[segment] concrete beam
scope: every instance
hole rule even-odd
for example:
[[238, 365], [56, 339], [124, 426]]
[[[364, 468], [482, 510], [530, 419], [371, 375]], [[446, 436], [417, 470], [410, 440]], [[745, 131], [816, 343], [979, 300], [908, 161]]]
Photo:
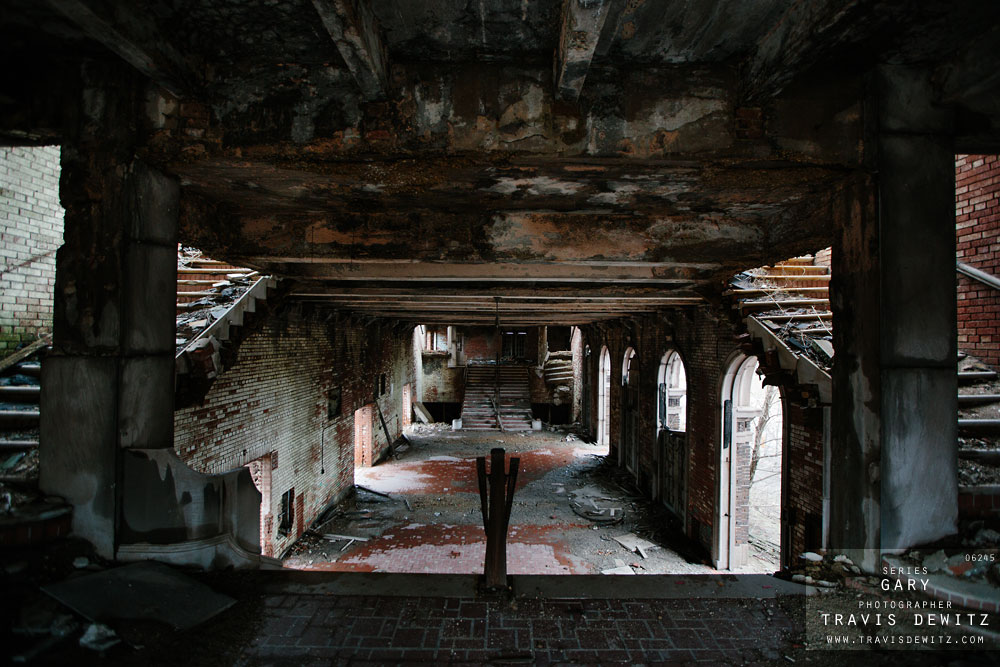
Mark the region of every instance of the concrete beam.
[[879, 23], [873, 20], [860, 20], [863, 11], [871, 4], [870, 0], [816, 0], [807, 2], [793, 2], [770, 30], [758, 40], [755, 52], [743, 64], [742, 97], [747, 104], [760, 103], [778, 94], [799, 75], [818, 63], [835, 49], [851, 41], [859, 40], [876, 29]]
[[323, 24], [355, 79], [365, 100], [385, 99], [388, 89], [388, 52], [380, 35], [378, 22], [366, 0], [311, 0]]
[[83, 0], [47, 0], [52, 7], [78, 26], [90, 37], [103, 45], [160, 86], [178, 97], [194, 88], [198, 79], [177, 50], [168, 42], [164, 40], [159, 30], [146, 15], [140, 16], [130, 9], [130, 3], [114, 3], [114, 15], [109, 17], [100, 16]]
[[285, 276], [307, 278], [322, 278], [353, 282], [364, 281], [394, 281], [450, 283], [476, 281], [499, 282], [508, 284], [525, 283], [634, 283], [658, 286], [662, 289], [690, 287], [706, 274], [712, 275], [711, 264], [697, 268], [683, 264], [627, 262], [612, 263], [560, 262], [545, 263], [533, 262], [456, 263], [404, 261], [375, 262], [325, 261], [307, 257], [261, 257], [239, 257], [245, 265]]
[[935, 70], [933, 78], [938, 90], [938, 100], [943, 103], [957, 103], [981, 113], [994, 114], [1000, 113], [1000, 95], [996, 94], [1000, 86], [1000, 58], [996, 47], [1000, 40], [1000, 26], [995, 26], [983, 34], [969, 41], [960, 52]]
[[556, 98], [567, 101], [576, 101], [579, 97], [606, 20], [613, 0], [563, 0], [559, 43], [556, 51], [555, 70]]
[[516, 301], [541, 301], [552, 302], [565, 301], [582, 302], [620, 300], [635, 302], [676, 302], [701, 301], [700, 296], [690, 291], [651, 286], [580, 285], [576, 287], [552, 287], [544, 285], [526, 287], [515, 283], [508, 286], [476, 286], [464, 285], [458, 291], [454, 287], [429, 285], [420, 287], [369, 286], [359, 287], [348, 284], [327, 285], [323, 284], [300, 284], [291, 292], [291, 296], [338, 299], [444, 300], [488, 300], [491, 304], [495, 296]]

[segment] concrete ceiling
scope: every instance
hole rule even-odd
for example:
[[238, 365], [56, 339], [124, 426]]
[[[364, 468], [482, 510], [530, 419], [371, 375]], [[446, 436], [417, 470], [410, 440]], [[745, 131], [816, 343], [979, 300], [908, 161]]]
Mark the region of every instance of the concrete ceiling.
[[[0, 22], [0, 51], [10, 59], [28, 55], [56, 70], [78, 57], [124, 61], [154, 83], [143, 108], [144, 140], [138, 154], [181, 179], [184, 195], [182, 239], [208, 253], [296, 280], [295, 297], [378, 316], [425, 322], [492, 322], [499, 308], [505, 323], [581, 323], [697, 303], [716, 297], [726, 278], [737, 271], [830, 245], [832, 212], [844, 187], [871, 172], [863, 138], [867, 72], [882, 62], [918, 67], [934, 80], [941, 105], [950, 105], [964, 124], [955, 133], [1000, 136], [998, 3], [877, 0], [658, 2], [651, 0], [286, 0], [195, 0], [116, 2], [109, 0], [13, 0]], [[54, 110], [26, 106], [13, 94], [0, 101], [7, 136], [58, 137], [58, 128], [43, 126]], [[30, 69], [6, 74], [13, 90], [30, 87]]]

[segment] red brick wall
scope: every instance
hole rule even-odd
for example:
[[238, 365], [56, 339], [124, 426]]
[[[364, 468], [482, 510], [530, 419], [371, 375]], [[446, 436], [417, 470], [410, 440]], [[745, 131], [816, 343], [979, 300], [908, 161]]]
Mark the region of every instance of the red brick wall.
[[[698, 308], [674, 313], [666, 320], [655, 318], [639, 318], [628, 328], [617, 326], [605, 327], [603, 335], [593, 327], [585, 327], [584, 332], [592, 351], [589, 361], [591, 433], [597, 433], [597, 388], [598, 368], [601, 346], [607, 345], [611, 355], [611, 445], [616, 458], [621, 434], [620, 410], [622, 366], [625, 350], [630, 346], [635, 348], [639, 365], [639, 381], [640, 385], [638, 438], [640, 483], [656, 480], [657, 382], [660, 361], [667, 349], [677, 349], [684, 360], [688, 386], [688, 450], [687, 511], [690, 536], [710, 550], [718, 495], [717, 484], [720, 411], [720, 384], [725, 361], [735, 348], [732, 327], [727, 318], [716, 318], [708, 308]], [[655, 494], [654, 488], [641, 488], [645, 493]]]
[[[1000, 278], [1000, 155], [959, 155], [956, 159], [956, 212], [957, 260]], [[1000, 367], [1000, 291], [960, 274], [958, 280], [958, 348], [977, 357], [995, 369]]]
[[787, 496], [790, 509], [788, 520], [790, 541], [789, 550], [793, 557], [807, 550], [821, 549], [822, 544], [809, 544], [807, 540], [807, 526], [811, 514], [818, 523], [822, 540], [823, 484], [823, 409], [819, 407], [813, 408], [803, 407], [786, 400], [783, 404], [786, 416], [787, 430], [787, 442], [783, 443], [787, 450], [787, 466], [785, 470], [783, 495]]
[[51, 332], [56, 251], [63, 243], [63, 210], [59, 202], [60, 150], [58, 146], [39, 147], [0, 147], [0, 357], [20, 344], [32, 341], [40, 335]]
[[[394, 439], [400, 433], [403, 385], [414, 380], [411, 332], [399, 333], [373, 325], [365, 329], [338, 318], [327, 323], [325, 313], [312, 313], [293, 307], [271, 315], [261, 328], [247, 338], [239, 348], [237, 362], [214, 383], [202, 405], [175, 412], [175, 450], [193, 469], [214, 474], [241, 466], [270, 452], [277, 455], [271, 474], [271, 523], [270, 543], [262, 542], [263, 549], [280, 555], [329, 503], [343, 496], [354, 484], [354, 410], [373, 401], [373, 390], [378, 373], [387, 373], [392, 392], [378, 399]], [[302, 504], [292, 536], [277, 536], [281, 495], [291, 487]], [[333, 387], [341, 387], [340, 415], [328, 420], [328, 394]], [[385, 435], [376, 415], [374, 426], [376, 459], [387, 447]]]

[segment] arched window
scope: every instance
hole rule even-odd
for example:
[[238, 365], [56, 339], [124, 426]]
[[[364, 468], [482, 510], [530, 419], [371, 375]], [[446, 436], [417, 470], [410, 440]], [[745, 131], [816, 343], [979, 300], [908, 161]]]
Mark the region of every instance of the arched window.
[[638, 380], [639, 362], [635, 350], [630, 346], [626, 351], [623, 359], [622, 372], [621, 410], [621, 447], [619, 457], [619, 462], [632, 472], [638, 475], [638, 421], [639, 411]]
[[630, 346], [626, 351], [623, 359], [622, 382], [623, 385], [631, 385], [634, 378], [632, 372], [632, 365], [636, 355], [635, 350]]
[[686, 381], [686, 374], [683, 361], [677, 351], [671, 351], [664, 354], [660, 365], [658, 381], [658, 429], [668, 429], [674, 431], [686, 431], [687, 404], [686, 399], [687, 390]]
[[601, 351], [599, 360], [598, 387], [598, 412], [597, 441], [599, 445], [610, 445], [610, 397], [611, 379], [610, 354], [608, 349], [605, 345]]

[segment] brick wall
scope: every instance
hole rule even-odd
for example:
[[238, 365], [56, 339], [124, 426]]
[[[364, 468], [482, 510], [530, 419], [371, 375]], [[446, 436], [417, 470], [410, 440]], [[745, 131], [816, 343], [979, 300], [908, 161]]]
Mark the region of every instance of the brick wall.
[[[819, 407], [807, 408], [785, 400], [784, 404], [787, 426], [787, 464], [785, 471], [783, 495], [787, 496], [790, 510], [788, 514], [789, 552], [794, 556], [808, 550], [813, 551], [822, 548], [823, 436], [823, 409]], [[819, 534], [814, 536], [809, 533], [818, 530]]]
[[[353, 487], [354, 474], [354, 414], [357, 409], [374, 402], [375, 379], [382, 373], [387, 373], [387, 393], [378, 399], [394, 440], [402, 429], [403, 386], [414, 381], [412, 334], [374, 325], [365, 329], [342, 318], [327, 320], [325, 313], [292, 306], [269, 316], [267, 321], [240, 345], [237, 362], [214, 383], [202, 405], [175, 412], [175, 450], [194, 469], [211, 474], [233, 469], [270, 454], [270, 506], [262, 511], [263, 552], [280, 555], [328, 504], [342, 497]], [[296, 517], [290, 536], [278, 535], [281, 495], [291, 488], [295, 488]], [[375, 459], [384, 454], [388, 441], [375, 413], [373, 421]], [[330, 418], [329, 401], [331, 390], [340, 388], [340, 413]]]
[[[621, 436], [620, 414], [622, 363], [625, 350], [630, 346], [636, 349], [640, 382], [638, 435], [639, 461], [636, 477], [641, 491], [654, 496], [658, 495], [657, 447], [657, 382], [660, 361], [668, 350], [676, 350], [684, 361], [687, 383], [687, 450], [688, 454], [686, 522], [688, 535], [708, 551], [712, 550], [717, 512], [722, 385], [730, 361], [737, 351], [732, 324], [722, 313], [705, 307], [681, 310], [658, 318], [638, 318], [627, 323], [616, 323], [581, 329], [593, 353], [586, 360], [588, 364], [590, 423], [585, 425], [592, 433], [597, 433], [599, 359], [601, 347], [606, 344], [611, 355], [610, 439], [613, 459], [617, 459]], [[822, 517], [822, 408], [803, 408], [791, 406], [782, 410], [789, 435], [785, 444], [787, 466], [793, 470], [787, 492], [788, 504], [797, 511], [788, 525], [794, 535], [791, 554], [800, 552], [805, 540], [807, 516]], [[737, 478], [733, 487], [737, 506], [735, 543], [738, 547], [748, 542], [749, 446], [737, 450]]]
[[60, 147], [55, 146], [41, 147], [0, 147], [0, 358], [23, 342], [30, 342], [40, 335], [51, 331], [56, 250], [63, 244], [63, 210], [59, 203]]
[[465, 366], [449, 367], [449, 354], [431, 353], [422, 353], [422, 383], [423, 391], [420, 400], [424, 402], [461, 402], [464, 394], [464, 380]]
[[[1000, 278], [1000, 155], [959, 155], [956, 159], [956, 212], [957, 260]], [[977, 357], [995, 369], [1000, 369], [1000, 291], [960, 274], [958, 280], [958, 342], [959, 348]]]

